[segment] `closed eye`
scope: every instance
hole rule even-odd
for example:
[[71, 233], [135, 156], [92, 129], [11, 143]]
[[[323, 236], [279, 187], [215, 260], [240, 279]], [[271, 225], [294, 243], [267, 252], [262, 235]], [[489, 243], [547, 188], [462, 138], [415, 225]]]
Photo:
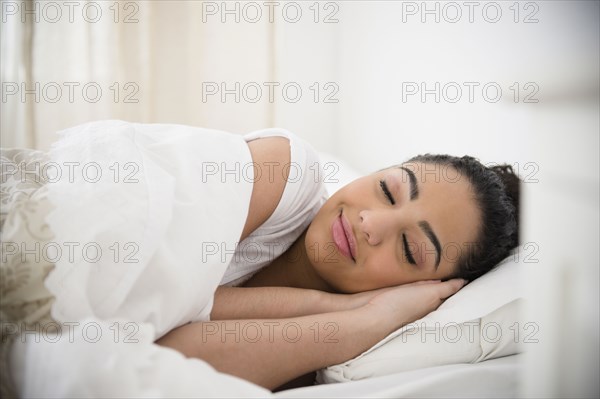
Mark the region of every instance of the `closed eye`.
[[[405, 235], [403, 233], [402, 237], [403, 241], [405, 258], [408, 263], [415, 265], [417, 264], [412, 254], [409, 249], [408, 243]], [[384, 180], [380, 180], [380, 186], [382, 190], [388, 199], [391, 204], [394, 205], [395, 201], [392, 196]]]
[[390, 192], [385, 181], [384, 180], [380, 180], [379, 182], [382, 189], [384, 193], [392, 205], [396, 204], [395, 203], [395, 201]]
[[409, 249], [408, 243], [405, 235], [404, 234], [402, 235], [404, 248], [405, 258], [409, 263], [415, 265], [417, 264]]

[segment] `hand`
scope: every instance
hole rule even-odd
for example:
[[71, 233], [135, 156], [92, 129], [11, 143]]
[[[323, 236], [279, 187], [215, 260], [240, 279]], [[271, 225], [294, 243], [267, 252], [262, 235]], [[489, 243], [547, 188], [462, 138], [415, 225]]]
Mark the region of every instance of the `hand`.
[[340, 301], [344, 301], [346, 305], [341, 307], [341, 309], [354, 309], [365, 305], [369, 303], [371, 299], [385, 292], [396, 289], [400, 287], [408, 287], [418, 285], [434, 283], [438, 283], [442, 280], [424, 280], [398, 286], [387, 287], [378, 289], [351, 294], [333, 294], [338, 296]]
[[391, 330], [396, 329], [421, 318], [438, 308], [442, 304], [444, 300], [453, 295], [465, 285], [466, 281], [462, 279], [454, 279], [443, 282], [435, 280], [422, 281], [415, 283], [394, 287], [382, 289], [369, 299], [365, 306], [369, 307], [369, 309], [380, 314], [381, 317], [391, 320], [393, 325]]

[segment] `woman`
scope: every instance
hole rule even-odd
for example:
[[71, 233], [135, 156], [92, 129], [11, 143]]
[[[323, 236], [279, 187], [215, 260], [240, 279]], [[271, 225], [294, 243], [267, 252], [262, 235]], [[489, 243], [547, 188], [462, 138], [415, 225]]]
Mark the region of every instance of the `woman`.
[[[309, 173], [318, 157], [309, 145], [286, 130], [269, 129], [239, 136], [172, 125], [144, 125], [113, 121], [86, 125], [66, 136], [49, 154], [56, 163], [95, 161], [103, 171], [130, 161], [141, 167], [136, 186], [98, 182], [63, 180], [53, 186], [46, 184], [49, 201], [35, 199], [36, 203], [46, 203], [49, 228], [60, 241], [86, 236], [107, 247], [116, 236], [139, 239], [139, 260], [134, 267], [115, 266], [116, 262], [56, 261], [46, 283], [53, 318], [62, 322], [92, 315], [105, 318], [122, 317], [155, 325], [157, 343], [207, 361], [217, 369], [273, 389], [299, 376], [354, 357], [396, 329], [427, 314], [471, 280], [493, 268], [517, 243], [516, 211], [518, 191], [508, 195], [503, 180], [515, 187], [518, 181], [508, 168], [486, 168], [470, 157], [422, 156], [358, 179], [326, 199], [320, 174]], [[238, 242], [234, 251], [228, 245], [233, 234]], [[231, 174], [253, 178], [228, 180]], [[118, 212], [125, 216], [110, 220]], [[212, 268], [198, 268], [199, 262]]]

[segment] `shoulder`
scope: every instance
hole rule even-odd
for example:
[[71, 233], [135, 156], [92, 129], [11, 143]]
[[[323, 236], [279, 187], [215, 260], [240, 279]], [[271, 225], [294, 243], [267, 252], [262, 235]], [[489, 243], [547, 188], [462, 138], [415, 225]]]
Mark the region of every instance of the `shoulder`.
[[239, 241], [241, 241], [259, 227], [272, 215], [280, 201], [284, 192], [289, 173], [289, 165], [291, 156], [289, 139], [281, 136], [272, 136], [268, 137], [260, 137], [247, 142], [252, 157], [254, 173], [253, 186], [248, 215]]

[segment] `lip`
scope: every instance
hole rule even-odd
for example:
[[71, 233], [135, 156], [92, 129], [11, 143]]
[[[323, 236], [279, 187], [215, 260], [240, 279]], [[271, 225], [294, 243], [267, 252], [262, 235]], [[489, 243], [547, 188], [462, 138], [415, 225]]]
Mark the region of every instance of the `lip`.
[[343, 214], [342, 212], [333, 222], [331, 227], [333, 239], [340, 253], [351, 259], [355, 262], [356, 256], [356, 241], [350, 224]]
[[357, 248], [355, 235], [354, 235], [352, 227], [350, 223], [344, 215], [342, 212], [341, 217], [341, 219], [345, 234], [350, 247], [350, 249], [353, 259], [355, 260], [357, 256]]

